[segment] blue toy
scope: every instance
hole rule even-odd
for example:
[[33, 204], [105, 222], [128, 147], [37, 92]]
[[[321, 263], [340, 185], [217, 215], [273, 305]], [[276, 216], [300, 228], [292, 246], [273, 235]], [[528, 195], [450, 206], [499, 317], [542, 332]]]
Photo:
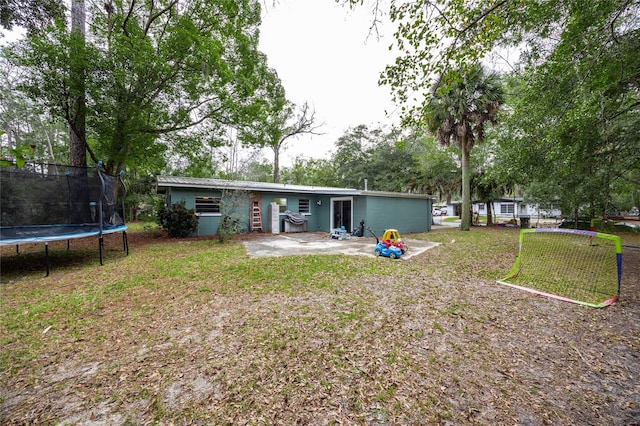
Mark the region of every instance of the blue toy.
[[365, 227], [376, 239], [376, 245], [374, 249], [375, 256], [380, 256], [387, 257], [393, 259], [400, 258], [403, 252], [400, 248], [394, 245], [389, 244], [385, 244], [385, 242], [380, 242], [376, 234], [372, 231], [370, 227]]
[[392, 259], [400, 258], [402, 254], [401, 249], [395, 246], [388, 246], [382, 243], [377, 243], [374, 250], [376, 256], [388, 257]]

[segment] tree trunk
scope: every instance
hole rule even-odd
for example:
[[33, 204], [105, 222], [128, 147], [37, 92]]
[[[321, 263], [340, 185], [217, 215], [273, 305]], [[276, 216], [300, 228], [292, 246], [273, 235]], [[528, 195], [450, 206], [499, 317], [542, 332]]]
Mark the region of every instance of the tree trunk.
[[71, 7], [72, 26], [71, 33], [70, 72], [70, 100], [69, 115], [68, 119], [69, 123], [70, 138], [69, 157], [70, 165], [80, 167], [86, 167], [87, 163], [86, 144], [86, 132], [85, 125], [86, 117], [85, 84], [85, 7], [84, 0], [72, 0]]
[[461, 221], [461, 229], [465, 231], [470, 231], [471, 220], [470, 207], [471, 206], [470, 199], [471, 192], [470, 189], [470, 180], [471, 176], [470, 171], [470, 151], [468, 147], [468, 142], [466, 137], [461, 143], [462, 165], [462, 198]]
[[275, 147], [273, 148], [274, 154], [274, 164], [273, 177], [274, 183], [279, 183], [280, 179], [279, 160], [279, 147]]
[[487, 222], [487, 227], [491, 227], [493, 224], [492, 206], [492, 202], [490, 199], [487, 203], [487, 219], [486, 224]]

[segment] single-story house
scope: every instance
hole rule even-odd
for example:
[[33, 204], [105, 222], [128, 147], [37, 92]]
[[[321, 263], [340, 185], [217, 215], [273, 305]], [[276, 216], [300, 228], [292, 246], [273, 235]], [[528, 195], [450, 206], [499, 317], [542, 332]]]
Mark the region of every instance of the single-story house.
[[[492, 206], [492, 213], [495, 218], [502, 218], [504, 219], [517, 218], [521, 216], [530, 216], [527, 205], [523, 202], [523, 198], [501, 198], [491, 202]], [[475, 201], [472, 204], [472, 210], [474, 214], [477, 213], [482, 216], [488, 215], [487, 203], [483, 202]]]
[[[361, 220], [380, 236], [385, 229], [394, 228], [403, 233], [430, 231], [432, 220], [432, 197], [424, 194], [399, 193], [352, 189], [215, 179], [166, 176], [157, 176], [157, 192], [165, 195], [167, 206], [182, 202], [188, 209], [193, 209], [199, 218], [198, 235], [216, 235], [223, 211], [228, 211], [220, 207], [225, 202], [223, 197], [234, 197], [235, 208], [232, 215], [243, 222], [248, 230], [275, 233], [286, 232], [317, 231], [330, 232], [334, 229], [344, 227], [349, 233], [358, 227]], [[304, 225], [296, 225], [287, 220], [288, 216], [286, 212], [293, 212], [304, 217]]]
[[[546, 209], [541, 208], [538, 204], [533, 204], [525, 203], [522, 197], [514, 198], [502, 198], [492, 202], [492, 212], [495, 217], [507, 219], [509, 218], [532, 217], [553, 218], [557, 218], [561, 217], [560, 209], [553, 204]], [[483, 216], [487, 214], [487, 204], [483, 202], [474, 201], [472, 208], [473, 212]]]
[[459, 212], [462, 204], [461, 202], [449, 202], [444, 209], [445, 211], [445, 215], [450, 217], [455, 216], [459, 216]]

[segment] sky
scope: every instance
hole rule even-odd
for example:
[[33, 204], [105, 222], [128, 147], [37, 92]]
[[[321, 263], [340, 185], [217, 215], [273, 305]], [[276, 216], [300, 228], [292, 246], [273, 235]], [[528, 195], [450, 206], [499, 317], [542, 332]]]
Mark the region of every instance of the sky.
[[371, 10], [361, 6], [353, 10], [336, 4], [334, 0], [279, 0], [274, 4], [267, 2], [260, 29], [260, 50], [267, 55], [269, 66], [276, 70], [285, 89], [288, 99], [300, 106], [306, 101], [315, 109], [318, 122], [324, 124], [319, 131], [324, 135], [308, 135], [289, 141], [281, 154], [284, 166], [288, 166], [296, 155], [302, 155], [308, 158], [328, 158], [334, 148], [333, 143], [351, 127], [363, 124], [373, 127], [394, 125], [399, 121], [396, 107], [392, 101], [389, 86], [378, 86], [379, 75], [394, 58], [388, 47], [392, 42], [392, 31], [383, 27], [379, 38], [374, 34], [368, 37], [372, 19]]

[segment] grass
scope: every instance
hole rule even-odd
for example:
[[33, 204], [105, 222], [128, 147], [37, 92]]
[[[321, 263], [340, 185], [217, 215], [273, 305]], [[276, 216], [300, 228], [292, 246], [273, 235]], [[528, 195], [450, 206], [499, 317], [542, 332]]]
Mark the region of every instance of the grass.
[[151, 233], [156, 232], [160, 232], [161, 228], [156, 222], [142, 221], [138, 221], [132, 222], [127, 223], [127, 230], [130, 232], [147, 232]]
[[[461, 218], [458, 216], [442, 216], [440, 220], [443, 222], [448, 222], [452, 223], [458, 221], [460, 221]], [[479, 216], [478, 220], [478, 224], [482, 225], [486, 224], [486, 216]], [[472, 217], [472, 221], [474, 219], [473, 215]]]
[[[155, 237], [155, 228], [130, 228], [131, 254], [124, 257], [114, 239], [100, 267], [88, 248], [75, 249], [53, 260], [52, 276], [44, 278], [39, 268], [23, 269], [24, 258], [37, 264], [43, 260], [40, 249], [17, 257], [3, 251], [0, 317], [0, 423], [79, 424], [98, 421], [110, 424], [286, 424], [299, 423], [357, 424], [508, 423], [522, 415], [542, 421], [560, 406], [558, 424], [578, 420], [607, 423], [606, 410], [593, 410], [601, 394], [578, 383], [585, 360], [602, 374], [597, 386], [603, 387], [618, 377], [608, 366], [620, 365], [637, 350], [637, 330], [625, 332], [629, 315], [617, 315], [618, 310], [585, 311], [494, 284], [512, 267], [518, 247], [518, 230], [476, 228], [466, 233], [453, 228], [409, 237], [441, 243], [423, 255], [400, 261], [343, 255], [316, 255], [250, 259], [239, 241], [221, 244], [211, 239], [169, 240]], [[638, 381], [621, 381], [609, 404], [624, 408]], [[585, 341], [612, 340], [611, 329], [616, 327], [616, 351], [585, 345]], [[635, 418], [620, 407], [616, 419]], [[629, 377], [637, 373], [637, 365], [627, 367]], [[627, 238], [624, 243], [638, 246], [639, 241]], [[581, 401], [568, 395], [582, 394]]]
[[[33, 343], [24, 345], [37, 349], [39, 337], [38, 332], [47, 328], [80, 333], [87, 328], [86, 316], [123, 301], [129, 304], [132, 313], [159, 309], [144, 302], [147, 295], [153, 294], [156, 303], [162, 303], [178, 296], [201, 302], [212, 294], [232, 296], [238, 295], [259, 297], [267, 294], [302, 295], [318, 292], [336, 292], [339, 285], [351, 279], [357, 279], [369, 274], [382, 275], [394, 274], [398, 266], [391, 262], [366, 262], [358, 268], [351, 256], [300, 256], [252, 259], [245, 256], [243, 246], [238, 242], [224, 245], [212, 240], [153, 245], [134, 255], [113, 261], [99, 268], [92, 262], [80, 266], [69, 272], [62, 268], [55, 268], [53, 274], [62, 278], [64, 285], [54, 290], [50, 285], [62, 284], [54, 277], [46, 278], [33, 274], [25, 278], [20, 271], [3, 271], [3, 280], [10, 281], [4, 285], [3, 297], [13, 301], [2, 310], [3, 325], [8, 333], [3, 333], [3, 344], [10, 345], [27, 336], [35, 338]], [[0, 369], [8, 368], [13, 361], [8, 353], [2, 355]], [[78, 251], [76, 255], [83, 256], [85, 251]], [[347, 318], [354, 313], [346, 313]]]

